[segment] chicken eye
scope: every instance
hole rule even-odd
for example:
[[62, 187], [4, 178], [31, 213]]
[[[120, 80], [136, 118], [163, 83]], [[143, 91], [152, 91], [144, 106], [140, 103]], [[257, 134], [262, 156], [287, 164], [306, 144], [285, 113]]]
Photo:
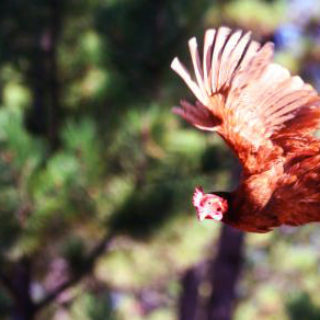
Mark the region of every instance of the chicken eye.
[[219, 213], [221, 211], [221, 207], [218, 207], [217, 210]]

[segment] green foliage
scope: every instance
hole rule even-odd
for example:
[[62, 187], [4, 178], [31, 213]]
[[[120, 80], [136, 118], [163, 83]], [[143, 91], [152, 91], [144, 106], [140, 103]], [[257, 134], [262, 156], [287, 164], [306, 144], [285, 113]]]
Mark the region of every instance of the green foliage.
[[273, 30], [277, 28], [279, 24], [283, 22], [286, 6], [286, 2], [282, 0], [272, 1], [271, 3], [261, 0], [239, 0], [237, 1], [233, 1], [226, 5], [225, 10], [226, 19], [231, 21], [235, 21], [241, 26], [248, 28], [256, 28], [254, 29], [264, 28], [269, 30]]
[[97, 295], [89, 293], [84, 294], [79, 300], [77, 304], [72, 311], [72, 316], [77, 319], [82, 320], [112, 320], [116, 319], [112, 311], [110, 294], [107, 292], [103, 292]]
[[73, 237], [67, 238], [66, 238], [64, 243], [62, 247], [62, 256], [67, 260], [72, 271], [73, 272], [77, 272], [82, 269], [83, 269], [85, 260], [85, 246], [84, 242], [80, 237], [74, 236]]
[[150, 235], [150, 232], [159, 228], [163, 222], [167, 220], [172, 215], [171, 208], [174, 201], [174, 190], [168, 186], [161, 186], [161, 191], [159, 191], [159, 184], [152, 187], [140, 188], [129, 197], [123, 207], [114, 217], [111, 222], [111, 228], [121, 232], [125, 231], [130, 234], [139, 237], [145, 237]]
[[305, 293], [300, 293], [291, 298], [287, 305], [288, 312], [291, 320], [315, 320], [320, 318], [320, 308], [315, 306], [312, 302], [309, 295]]

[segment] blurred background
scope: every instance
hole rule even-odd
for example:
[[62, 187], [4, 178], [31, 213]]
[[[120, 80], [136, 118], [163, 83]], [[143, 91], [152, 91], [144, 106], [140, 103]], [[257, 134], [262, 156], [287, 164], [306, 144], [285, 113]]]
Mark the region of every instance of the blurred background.
[[199, 0], [1, 0], [0, 7], [0, 319], [109, 320], [187, 320], [320, 319], [320, 234], [318, 225], [310, 225], [296, 229], [284, 227], [264, 235], [244, 234], [211, 222], [198, 223], [190, 201], [195, 184], [201, 184], [208, 190], [228, 190], [236, 184], [239, 169], [231, 154], [218, 137], [195, 130], [173, 115], [169, 109], [183, 97], [193, 99], [184, 84], [170, 69], [170, 62], [177, 54], [188, 64], [187, 40], [194, 35], [201, 39], [206, 28], [223, 25], [253, 31], [254, 37], [261, 42], [274, 41], [276, 46], [275, 60], [320, 89], [320, 6], [318, 0], [233, 0], [227, 1]]

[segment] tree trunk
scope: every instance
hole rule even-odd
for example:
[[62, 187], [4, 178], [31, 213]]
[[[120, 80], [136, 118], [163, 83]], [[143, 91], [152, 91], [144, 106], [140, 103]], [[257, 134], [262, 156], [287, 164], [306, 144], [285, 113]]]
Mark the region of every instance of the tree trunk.
[[60, 99], [60, 87], [58, 79], [57, 52], [59, 36], [61, 31], [62, 17], [62, 2], [59, 0], [50, 0], [48, 22], [40, 27], [39, 33], [34, 35], [36, 44], [32, 55], [30, 80], [32, 84], [33, 94], [34, 99], [33, 104], [33, 108], [28, 117], [28, 127], [32, 132], [46, 136], [52, 149], [56, 148], [58, 144], [58, 139], [59, 119], [61, 114]]
[[59, 120], [61, 111], [60, 104], [60, 88], [58, 78], [57, 54], [59, 35], [60, 35], [62, 14], [61, 9], [61, 0], [51, 0], [51, 8], [50, 27], [48, 35], [48, 40], [50, 44], [48, 48], [48, 93], [49, 97], [48, 114], [48, 132], [47, 132], [52, 148], [56, 148], [58, 144], [58, 134]]
[[182, 293], [180, 297], [179, 306], [179, 320], [196, 320], [197, 313], [199, 306], [199, 300], [198, 289], [203, 276], [200, 264], [187, 270], [181, 280], [183, 289]]
[[230, 320], [232, 317], [233, 306], [235, 297], [235, 287], [241, 270], [242, 262], [242, 254], [244, 239], [244, 233], [238, 230], [232, 228], [224, 224], [222, 231], [219, 244], [219, 250], [215, 262], [213, 266], [211, 282], [213, 291], [208, 304], [207, 319], [210, 320]]
[[30, 276], [31, 272], [30, 261], [26, 258], [22, 258], [14, 267], [12, 275], [12, 285], [14, 292], [14, 303], [12, 315], [12, 320], [30, 320], [34, 319], [34, 305], [31, 298], [31, 294], [30, 290], [31, 280]]

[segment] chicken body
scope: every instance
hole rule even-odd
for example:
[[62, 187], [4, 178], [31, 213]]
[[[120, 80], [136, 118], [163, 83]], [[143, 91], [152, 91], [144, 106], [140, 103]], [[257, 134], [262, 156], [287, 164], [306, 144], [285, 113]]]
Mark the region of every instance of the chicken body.
[[188, 42], [197, 81], [193, 81], [189, 73], [176, 57], [171, 66], [183, 79], [195, 95], [197, 99], [195, 106], [185, 101], [181, 101], [182, 108], [174, 108], [174, 112], [199, 129], [218, 133], [241, 161], [243, 171], [242, 178], [238, 188], [234, 192], [222, 194], [228, 202], [228, 210], [224, 213], [222, 221], [241, 230], [253, 232], [266, 232], [283, 224], [296, 226], [320, 220], [320, 141], [311, 135], [319, 127], [320, 117], [320, 98], [314, 89], [296, 76], [291, 76], [286, 69], [272, 62], [273, 46], [270, 42], [262, 46], [258, 42], [250, 40], [250, 33], [244, 34], [240, 31], [233, 32], [228, 28], [222, 27], [217, 30], [208, 30], [205, 35], [202, 64], [201, 64], [195, 37]]
[[313, 154], [306, 155], [303, 151], [299, 154], [298, 152], [291, 160], [287, 161], [284, 167], [284, 174], [279, 178], [276, 189], [274, 191], [271, 198], [264, 210], [269, 211], [276, 212], [279, 220], [280, 224], [292, 225], [295, 226], [311, 222], [320, 221], [320, 143], [318, 140], [315, 145], [319, 146], [313, 152]]
[[289, 161], [282, 159], [277, 162], [274, 167], [269, 170], [244, 178], [239, 187], [230, 195], [230, 207], [228, 212], [226, 212], [222, 221], [244, 231], [255, 232], [266, 232], [281, 225], [287, 225], [296, 226], [312, 222], [320, 221], [320, 149], [311, 155], [298, 155]]

